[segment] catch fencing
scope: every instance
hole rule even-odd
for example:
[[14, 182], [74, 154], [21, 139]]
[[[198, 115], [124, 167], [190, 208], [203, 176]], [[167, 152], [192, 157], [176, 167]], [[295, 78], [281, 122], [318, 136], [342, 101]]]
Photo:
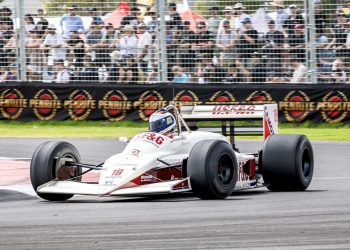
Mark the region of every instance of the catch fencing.
[[178, 83], [209, 84], [310, 83], [314, 84], [327, 83], [349, 83], [350, 15], [350, 1], [302, 0], [247, 1], [235, 2], [230, 1], [140, 0], [125, 2], [117, 2], [109, 0], [88, 1], [84, 0], [68, 1], [32, 1], [16, 0], [1, 2], [0, 21], [0, 82], [8, 82], [79, 83], [146, 84], [171, 82]]

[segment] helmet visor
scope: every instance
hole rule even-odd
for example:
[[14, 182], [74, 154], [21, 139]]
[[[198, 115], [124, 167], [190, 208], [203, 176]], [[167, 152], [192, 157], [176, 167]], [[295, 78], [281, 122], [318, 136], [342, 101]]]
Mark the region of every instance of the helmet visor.
[[163, 119], [156, 120], [149, 123], [149, 130], [153, 132], [157, 132], [162, 131], [165, 127], [166, 129], [166, 119], [163, 118]]

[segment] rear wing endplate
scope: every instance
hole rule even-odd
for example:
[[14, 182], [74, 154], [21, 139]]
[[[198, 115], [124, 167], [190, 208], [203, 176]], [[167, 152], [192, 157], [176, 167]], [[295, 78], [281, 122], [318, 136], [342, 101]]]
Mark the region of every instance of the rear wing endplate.
[[[265, 140], [269, 135], [278, 133], [278, 108], [277, 104], [264, 104], [262, 105], [205, 105], [183, 106], [180, 109], [181, 115], [188, 124], [191, 129], [196, 129], [204, 131], [215, 132], [221, 133], [226, 136], [230, 136], [230, 141], [234, 146], [234, 136], [250, 136], [263, 135]], [[198, 121], [220, 121], [222, 126], [206, 126], [200, 127], [196, 125]], [[248, 122], [243, 125], [238, 125], [234, 123], [237, 121], [241, 121], [246, 120]], [[250, 125], [249, 126], [249, 121], [260, 121], [257, 125]]]

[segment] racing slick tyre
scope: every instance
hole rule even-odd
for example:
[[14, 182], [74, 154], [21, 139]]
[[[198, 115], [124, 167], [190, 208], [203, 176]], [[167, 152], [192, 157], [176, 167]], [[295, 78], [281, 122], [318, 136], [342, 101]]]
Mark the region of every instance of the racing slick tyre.
[[[39, 145], [33, 155], [30, 166], [30, 176], [32, 185], [38, 196], [46, 200], [53, 201], [64, 201], [74, 196], [70, 194], [41, 193], [37, 192], [37, 188], [41, 185], [50, 181], [54, 179], [63, 180], [69, 179], [75, 176], [79, 176], [81, 173], [81, 168], [63, 166], [65, 165], [57, 166], [60, 164], [65, 164], [59, 162], [58, 158], [67, 158], [67, 160], [74, 162], [80, 162], [81, 160], [80, 156], [76, 148], [71, 144], [67, 142], [60, 141], [58, 142], [49, 141]], [[80, 182], [80, 176], [74, 179]]]
[[268, 137], [264, 144], [262, 152], [262, 173], [264, 181], [270, 191], [301, 191], [306, 189], [311, 182], [313, 174], [314, 166], [313, 150], [310, 142], [305, 135], [282, 135], [278, 134], [276, 135], [272, 135]]
[[194, 194], [203, 199], [223, 199], [229, 196], [233, 192], [237, 179], [238, 170], [237, 169], [237, 160], [231, 145], [225, 141], [217, 140], [205, 140], [197, 143], [192, 149], [189, 156], [187, 164], [187, 173], [189, 177]]

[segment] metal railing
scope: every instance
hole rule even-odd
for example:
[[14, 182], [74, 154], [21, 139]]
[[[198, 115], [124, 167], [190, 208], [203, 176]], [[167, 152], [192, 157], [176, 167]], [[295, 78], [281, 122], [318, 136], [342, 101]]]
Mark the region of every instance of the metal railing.
[[196, 1], [176, 0], [172, 2], [164, 0], [139, 0], [131, 2], [97, 1], [57, 1], [32, 1], [17, 0], [3, 2], [0, 6], [0, 82], [11, 81], [73, 83], [147, 84], [165, 82], [206, 84], [217, 83], [233, 84], [268, 83], [349, 83], [350, 15], [350, 1], [305, 0], [243, 1], [234, 4], [230, 1]]

